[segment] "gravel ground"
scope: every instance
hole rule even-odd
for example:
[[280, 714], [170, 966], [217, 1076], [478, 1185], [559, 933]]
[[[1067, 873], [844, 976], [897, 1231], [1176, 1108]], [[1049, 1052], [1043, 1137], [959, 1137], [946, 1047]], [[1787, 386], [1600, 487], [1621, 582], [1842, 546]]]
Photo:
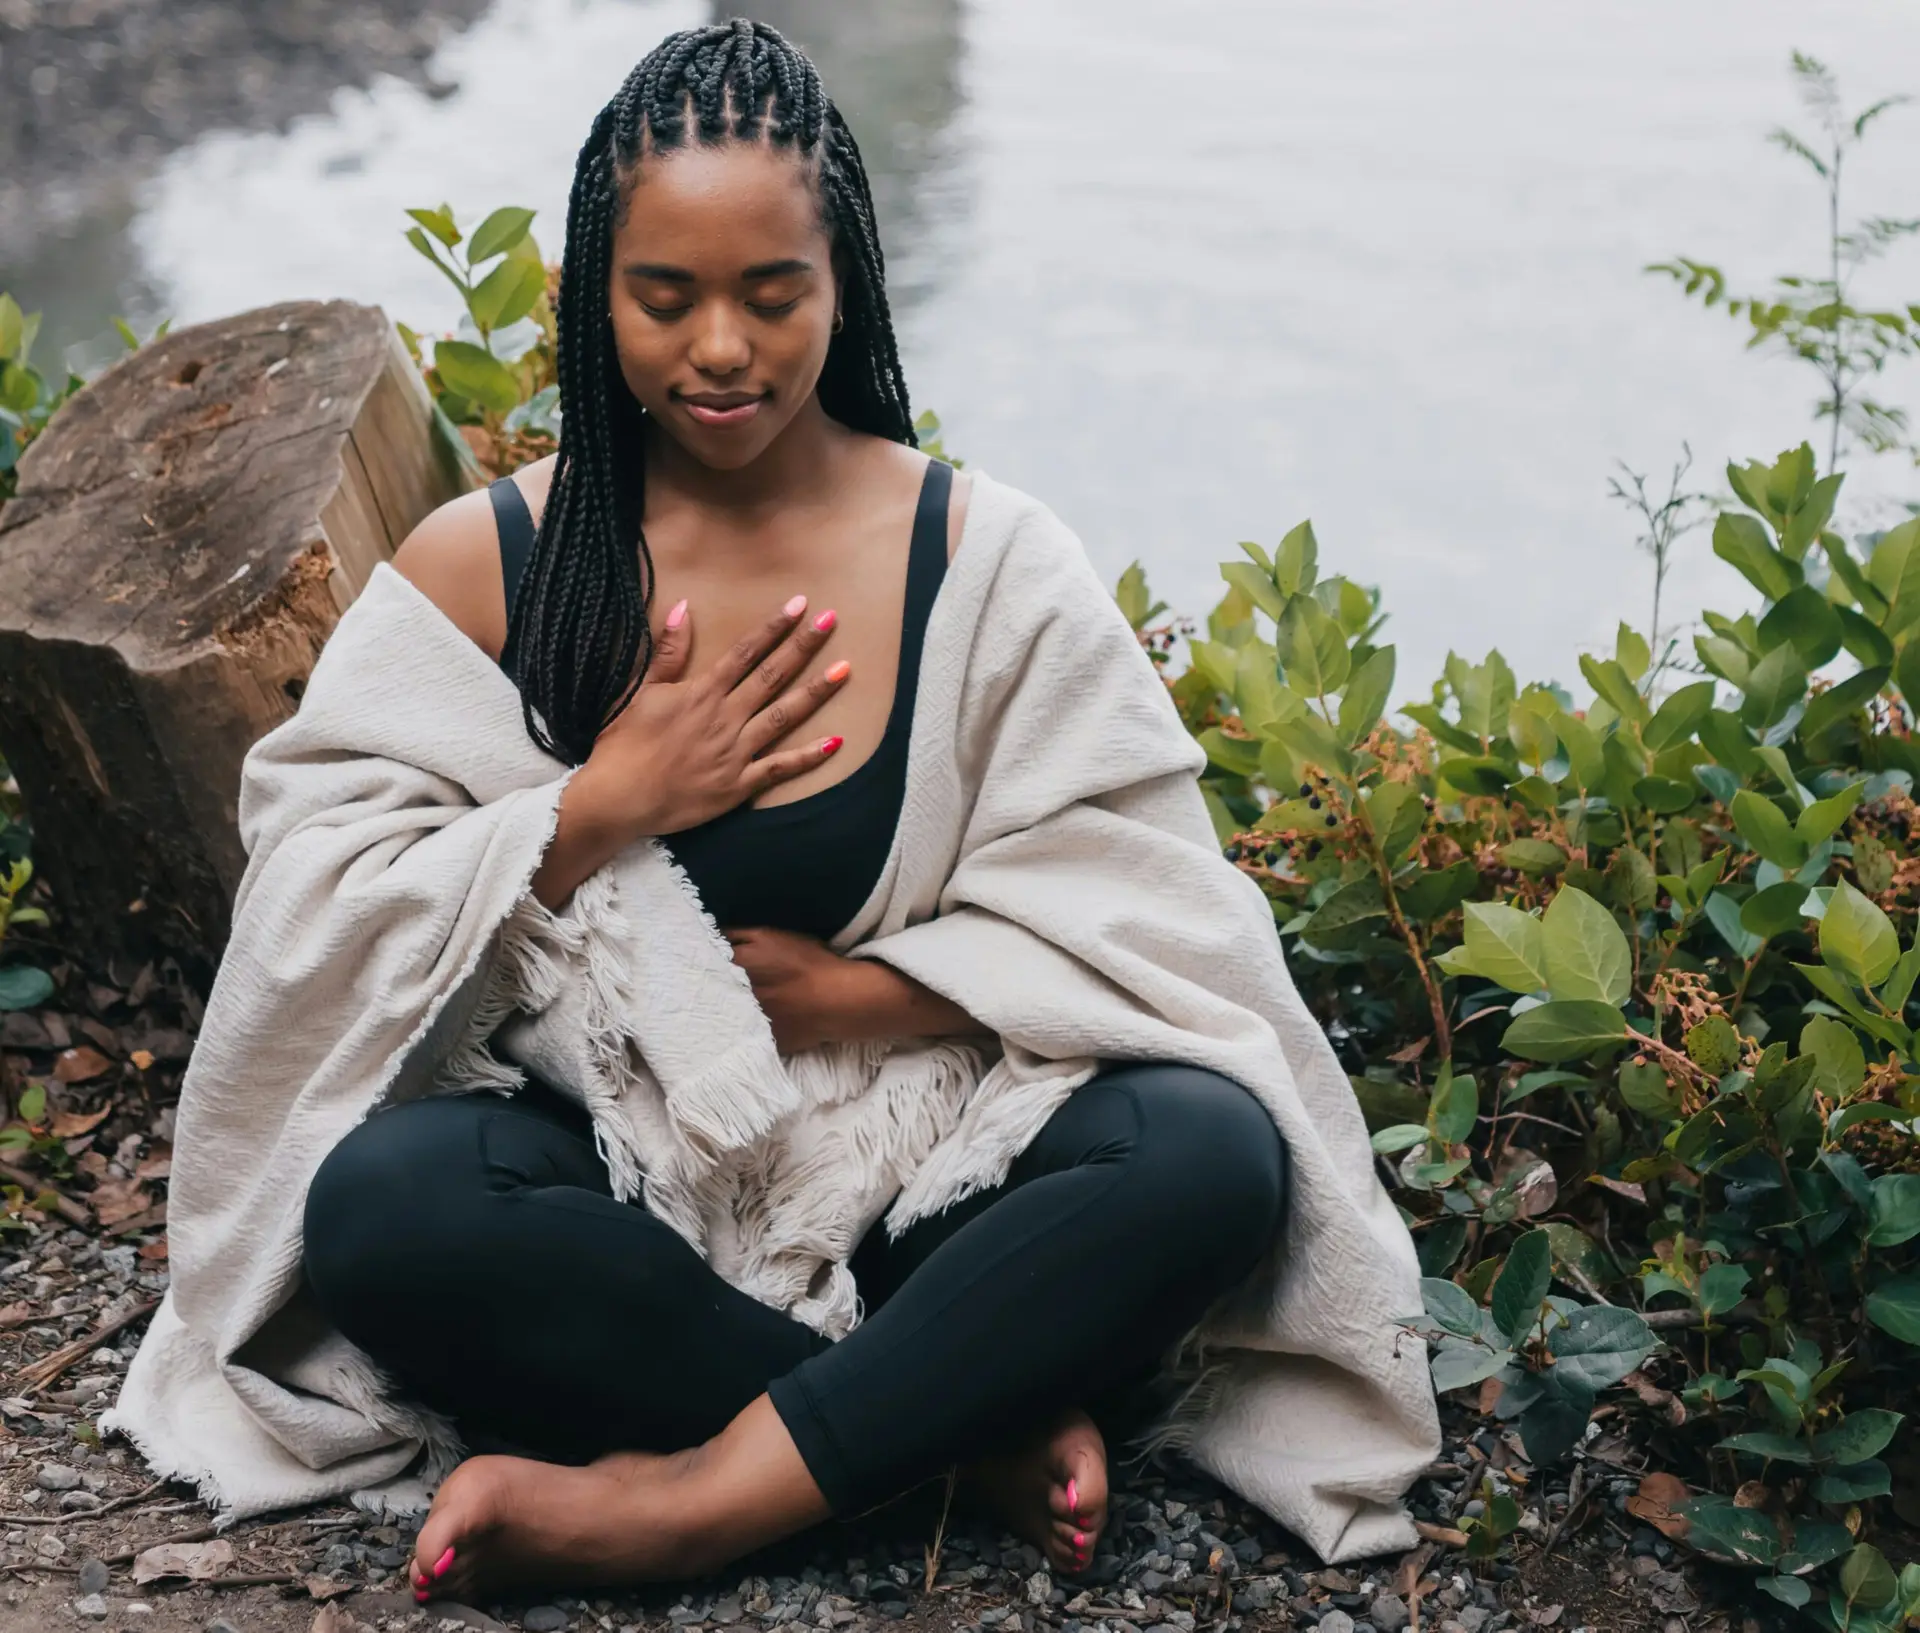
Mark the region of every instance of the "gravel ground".
[[[648, 1630], [652, 1633], [882, 1633], [889, 1622], [949, 1633], [1226, 1633], [1316, 1625], [1324, 1633], [1492, 1633], [1539, 1628], [1616, 1633], [1760, 1633], [1771, 1626], [1676, 1545], [1626, 1513], [1646, 1460], [1614, 1418], [1566, 1466], [1536, 1476], [1497, 1424], [1449, 1401], [1447, 1451], [1409, 1495], [1427, 1540], [1409, 1554], [1324, 1570], [1299, 1542], [1221, 1488], [1181, 1468], [1126, 1471], [1117, 1479], [1113, 1521], [1085, 1577], [1055, 1581], [1035, 1549], [964, 1511], [942, 1520], [940, 1482], [856, 1523], [823, 1527], [696, 1586], [582, 1600], [560, 1595], [502, 1605], [416, 1607], [405, 1584], [412, 1525], [335, 1506], [239, 1525], [216, 1537], [192, 1491], [154, 1482], [128, 1445], [102, 1444], [96, 1428], [166, 1282], [165, 1195], [178, 1082], [200, 1006], [170, 971], [147, 967], [92, 980], [56, 967], [61, 994], [51, 1008], [0, 1016], [0, 1071], [15, 1099], [29, 1082], [49, 1089], [42, 1148], [7, 1154], [0, 1175], [35, 1197], [51, 1181], [58, 1202], [0, 1225], [0, 1631], [93, 1628], [122, 1633], [355, 1633], [370, 1629]], [[1525, 1518], [1498, 1560], [1469, 1562], [1456, 1523], [1502, 1491], [1519, 1500]]]

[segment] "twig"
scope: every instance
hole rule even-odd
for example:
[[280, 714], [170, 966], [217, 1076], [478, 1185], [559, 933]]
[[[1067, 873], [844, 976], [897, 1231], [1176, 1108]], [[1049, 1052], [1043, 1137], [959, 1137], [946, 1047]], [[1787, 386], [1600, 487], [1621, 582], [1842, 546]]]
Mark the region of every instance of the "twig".
[[1575, 1465], [1570, 1485], [1567, 1507], [1559, 1520], [1551, 1526], [1544, 1541], [1540, 1558], [1542, 1562], [1549, 1557], [1562, 1533], [1571, 1521], [1575, 1512], [1585, 1500], [1584, 1486], [1588, 1470], [1584, 1461]]
[[151, 1314], [161, 1301], [157, 1298], [146, 1301], [132, 1310], [103, 1323], [91, 1333], [62, 1347], [30, 1366], [22, 1369], [18, 1376], [25, 1389], [39, 1390], [84, 1357], [105, 1340], [137, 1321]]
[[0, 1163], [0, 1175], [18, 1185], [32, 1196], [47, 1194], [53, 1197], [56, 1210], [70, 1223], [84, 1228], [92, 1224], [93, 1215], [83, 1204], [61, 1192], [38, 1177], [9, 1163]]
[[302, 1579], [298, 1574], [288, 1572], [214, 1577], [193, 1581], [183, 1581], [177, 1585], [185, 1587], [237, 1588], [291, 1584]]
[[112, 1500], [94, 1509], [48, 1515], [0, 1515], [0, 1524], [17, 1525], [42, 1525], [74, 1522], [83, 1523], [138, 1503], [162, 1490], [167, 1483], [163, 1478], [138, 1492]]

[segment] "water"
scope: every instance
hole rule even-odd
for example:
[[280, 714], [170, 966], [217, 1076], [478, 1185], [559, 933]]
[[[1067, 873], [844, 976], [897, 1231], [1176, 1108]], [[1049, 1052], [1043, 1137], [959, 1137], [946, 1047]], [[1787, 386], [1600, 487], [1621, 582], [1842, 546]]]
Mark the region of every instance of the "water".
[[[1741, 333], [1638, 269], [1679, 251], [1722, 263], [1747, 283], [1820, 264], [1822, 212], [1814, 181], [1762, 140], [1775, 123], [1806, 125], [1785, 72], [1795, 46], [1829, 60], [1851, 102], [1920, 86], [1920, 23], [1907, 0], [1621, 0], [1547, 8], [1516, 0], [1420, 7], [1375, 0], [777, 0], [759, 11], [811, 48], [869, 155], [894, 270], [903, 346], [916, 402], [942, 413], [951, 450], [1047, 500], [1078, 529], [1107, 579], [1139, 558], [1162, 598], [1201, 613], [1218, 597], [1216, 562], [1311, 515], [1327, 567], [1384, 587], [1408, 699], [1435, 674], [1447, 649], [1503, 648], [1523, 677], [1574, 678], [1577, 646], [1607, 642], [1618, 617], [1645, 621], [1651, 575], [1605, 485], [1617, 457], [1660, 477], [1689, 440], [1706, 486], [1730, 456], [1768, 455], [1810, 433], [1811, 375], [1741, 353]], [[69, 292], [108, 265], [124, 308], [189, 321], [295, 295], [364, 298], [420, 328], [452, 323], [451, 291], [400, 239], [401, 208], [448, 198], [470, 219], [502, 202], [538, 207], [537, 234], [557, 253], [573, 156], [591, 114], [655, 38], [711, 15], [694, 0], [499, 0], [431, 57], [428, 89], [385, 78], [278, 132], [206, 133], [154, 162], [121, 210], [35, 252], [0, 282], [59, 307], [70, 338], [100, 324]], [[1920, 214], [1920, 108], [1888, 114], [1848, 175], [1856, 211]], [[1695, 535], [1669, 581], [1669, 609], [1742, 604], [1742, 586]], [[1882, 522], [1920, 478], [1903, 460], [1881, 459], [1849, 478], [1854, 519]], [[1920, 250], [1906, 249], [1863, 280], [1862, 293], [1920, 299]], [[1918, 369], [1886, 393], [1912, 405]]]

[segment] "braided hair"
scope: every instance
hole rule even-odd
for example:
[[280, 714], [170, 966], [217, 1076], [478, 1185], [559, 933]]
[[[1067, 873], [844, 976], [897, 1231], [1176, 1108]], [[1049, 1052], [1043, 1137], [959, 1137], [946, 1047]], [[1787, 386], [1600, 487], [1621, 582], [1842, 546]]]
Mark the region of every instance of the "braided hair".
[[610, 312], [609, 272], [614, 230], [621, 223], [641, 152], [754, 140], [797, 150], [813, 162], [824, 220], [843, 270], [842, 327], [832, 337], [817, 388], [824, 412], [850, 428], [910, 445], [917, 444], [884, 285], [884, 267], [867, 176], [857, 145], [808, 57], [767, 24], [738, 20], [670, 35], [640, 62], [596, 118], [576, 162], [556, 316], [561, 435], [550, 492], [510, 621], [501, 663], [521, 691], [528, 733], [544, 750], [577, 765], [586, 759], [600, 731], [629, 702], [651, 659], [652, 562], [643, 533], [645, 414], [620, 375]]

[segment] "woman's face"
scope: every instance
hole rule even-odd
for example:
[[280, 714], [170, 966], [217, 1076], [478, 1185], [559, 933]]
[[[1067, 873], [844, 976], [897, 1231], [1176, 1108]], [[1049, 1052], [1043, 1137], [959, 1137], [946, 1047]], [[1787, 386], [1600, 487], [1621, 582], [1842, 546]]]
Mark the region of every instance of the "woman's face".
[[612, 324], [621, 371], [629, 389], [662, 429], [699, 462], [716, 469], [738, 469], [753, 462], [793, 419], [815, 390], [828, 349], [837, 301], [831, 246], [808, 161], [789, 149], [741, 141], [710, 147], [695, 145], [643, 158], [613, 239], [609, 285]]

